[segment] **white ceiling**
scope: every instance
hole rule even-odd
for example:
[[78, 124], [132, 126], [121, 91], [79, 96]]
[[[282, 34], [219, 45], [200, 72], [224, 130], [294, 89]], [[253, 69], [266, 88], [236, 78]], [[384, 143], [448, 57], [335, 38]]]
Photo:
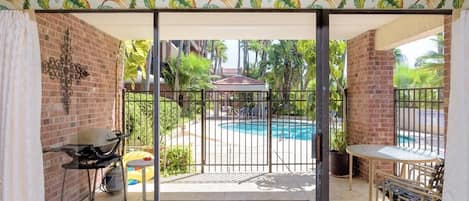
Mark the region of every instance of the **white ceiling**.
[[235, 40], [244, 39], [262, 39], [266, 40], [283, 39], [314, 39], [315, 35], [315, 24], [316, 22], [314, 13], [160, 13], [160, 36], [162, 40], [177, 39], [183, 39], [187, 40], [192, 39], [200, 40], [215, 39], [231, 39]]
[[369, 30], [377, 29], [379, 27], [389, 23], [393, 21], [402, 16], [403, 15], [346, 15], [340, 14], [342, 15], [330, 15], [330, 38], [340, 40], [347, 40], [353, 38], [358, 35]]
[[72, 15], [74, 15], [82, 20], [111, 35], [117, 38], [122, 40], [153, 39], [153, 17], [152, 13], [76, 13]]
[[[315, 27], [316, 21], [314, 13], [160, 13], [160, 40], [203, 40], [216, 39], [220, 40], [253, 39], [315, 39]], [[78, 13], [74, 15], [103, 31], [121, 40], [142, 39], [153, 39], [153, 18], [152, 13]], [[368, 30], [375, 29], [383, 25], [390, 23], [400, 17], [399, 15], [331, 15], [330, 24], [330, 38], [344, 40], [352, 38]]]

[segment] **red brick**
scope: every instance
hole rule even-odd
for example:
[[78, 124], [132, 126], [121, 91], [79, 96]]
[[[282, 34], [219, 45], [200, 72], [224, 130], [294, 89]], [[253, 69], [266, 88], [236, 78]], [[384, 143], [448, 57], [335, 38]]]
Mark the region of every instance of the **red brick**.
[[443, 102], [443, 106], [445, 117], [445, 141], [446, 143], [446, 138], [448, 118], [448, 107], [449, 103], [450, 87], [450, 82], [451, 60], [451, 38], [452, 20], [452, 16], [445, 16], [445, 18], [444, 23], [445, 21], [444, 30], [444, 68], [443, 72], [444, 76], [443, 85], [443, 94], [444, 98]]
[[[347, 117], [347, 129], [350, 144], [393, 144], [394, 140], [394, 106], [393, 102], [394, 98], [393, 75], [394, 60], [392, 50], [386, 51], [381, 51], [375, 50], [375, 40], [374, 42], [375, 31], [368, 31], [348, 41], [347, 48], [347, 53], [348, 69], [347, 67], [348, 103], [349, 113]], [[364, 160], [359, 160], [359, 174], [367, 179], [368, 171], [368, 161]], [[386, 170], [392, 170], [392, 164], [379, 162], [376, 164], [377, 169]]]
[[[42, 103], [42, 114], [41, 139], [44, 147], [60, 143], [61, 144], [82, 129], [92, 127], [100, 127], [112, 129], [120, 129], [120, 102], [122, 81], [119, 76], [121, 69], [115, 62], [119, 60], [120, 41], [102, 32], [69, 14], [37, 14], [37, 19], [42, 61], [51, 57], [59, 58], [61, 53], [61, 47], [66, 28], [70, 28], [72, 41], [73, 61], [87, 66], [90, 75], [78, 84], [74, 81], [72, 101], [70, 108], [70, 114], [65, 113], [61, 100], [60, 82], [56, 80], [51, 80], [47, 74], [42, 73], [42, 88], [43, 92]], [[49, 201], [56, 201], [60, 200], [61, 183], [63, 175], [61, 164], [71, 161], [69, 157], [59, 153], [45, 153], [44, 158], [45, 190], [45, 199]], [[70, 201], [82, 200], [87, 194], [87, 185], [86, 174], [75, 171], [69, 171], [66, 183], [65, 200]], [[114, 123], [112, 113], [117, 115]], [[115, 103], [118, 107], [114, 109]]]

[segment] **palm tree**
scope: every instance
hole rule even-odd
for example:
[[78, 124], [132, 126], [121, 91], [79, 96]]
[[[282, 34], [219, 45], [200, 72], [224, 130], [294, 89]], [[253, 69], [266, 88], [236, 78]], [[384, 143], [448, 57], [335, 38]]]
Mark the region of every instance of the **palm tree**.
[[[346, 85], [344, 69], [345, 69], [346, 43], [345, 41], [339, 41], [335, 40], [329, 42], [330, 49], [329, 53], [330, 79], [329, 77], [330, 83], [329, 88], [331, 99], [339, 100], [341, 98], [346, 98], [344, 89]], [[304, 84], [307, 84], [306, 88], [312, 89], [316, 89], [316, 41], [311, 40], [298, 41], [298, 48], [303, 57], [307, 64], [306, 74], [305, 77]], [[337, 111], [342, 108], [342, 114], [343, 122], [347, 121], [346, 120], [346, 107], [342, 107], [340, 102], [333, 101], [330, 107], [332, 110]], [[311, 109], [314, 111], [314, 102], [311, 106]], [[314, 112], [312, 113], [314, 116]], [[345, 127], [345, 123], [343, 126]]]
[[261, 43], [262, 49], [261, 47], [260, 60], [258, 66], [256, 78], [260, 78], [265, 76], [267, 68], [268, 63], [267, 60], [268, 55], [269, 47], [272, 41], [268, 40], [262, 40]]
[[215, 64], [215, 40], [211, 40], [209, 41], [210, 45], [210, 49], [209, 47], [210, 53], [210, 60], [212, 64], [213, 67]]
[[[338, 40], [334, 40], [329, 42], [330, 52], [329, 50], [330, 82], [330, 88], [331, 96], [335, 96], [344, 95], [345, 84], [345, 77], [344, 68], [345, 70], [346, 42]], [[305, 81], [309, 87], [307, 88], [315, 89], [316, 73], [316, 45], [315, 41], [311, 40], [298, 41], [298, 47], [299, 51], [303, 56], [307, 64], [306, 77]]]
[[241, 40], [238, 40], [238, 58], [237, 73], [238, 75], [241, 74]]
[[207, 49], [208, 41], [207, 40], [203, 40], [202, 43], [202, 55], [203, 57], [207, 57]]
[[[179, 71], [182, 61], [183, 51], [183, 47], [184, 41], [182, 40], [179, 41], [178, 50], [178, 54], [176, 58], [176, 64], [174, 68], [175, 68], [174, 73], [174, 85], [173, 90], [175, 91], [179, 91], [180, 89], [179, 82], [180, 84], [179, 77]], [[177, 96], [176, 92], [175, 94], [174, 92], [174, 98], [176, 101]]]
[[397, 48], [395, 48], [394, 50], [393, 48], [393, 53], [395, 61], [395, 64], [403, 64], [407, 63], [407, 57], [403, 54], [401, 49]]
[[226, 53], [227, 47], [224, 41], [216, 40], [218, 41], [214, 41], [215, 63], [213, 71], [214, 73], [220, 75], [222, 70], [222, 63], [227, 60], [227, 56]]
[[184, 52], [186, 56], [189, 55], [189, 54], [191, 50], [191, 41], [190, 40], [186, 40], [185, 43], [186, 43], [185, 46], [185, 52]]
[[290, 92], [293, 86], [297, 86], [298, 84], [299, 71], [298, 68], [303, 68], [304, 63], [303, 56], [298, 52], [297, 43], [296, 41], [286, 40], [282, 40], [278, 43], [271, 45], [270, 50], [268, 55], [269, 61], [270, 70], [268, 78], [269, 82], [273, 89], [279, 90], [281, 94], [284, 106], [288, 106], [289, 100]]
[[243, 40], [243, 67], [244, 73], [242, 74], [246, 75], [249, 75], [249, 45], [247, 40]]
[[430, 71], [436, 72], [439, 79], [441, 83], [437, 85], [442, 86], [443, 76], [444, 54], [444, 38], [442, 33], [440, 33], [435, 36], [437, 37], [431, 40], [435, 43], [436, 47], [437, 45], [437, 50], [436, 51], [432, 50], [417, 58], [415, 64], [416, 68], [424, 69]]
[[204, 56], [205, 48], [205, 40], [201, 40], [199, 43], [200, 49], [200, 55], [204, 57], [205, 55]]
[[[210, 64], [210, 60], [198, 55], [191, 53], [188, 55], [182, 55], [181, 58], [172, 58], [169, 63], [169, 68], [164, 68], [162, 72], [163, 78], [168, 85], [174, 89], [177, 86], [179, 86], [181, 90], [194, 90], [207, 89], [211, 87], [211, 78], [210, 71], [211, 66]], [[177, 81], [175, 76], [178, 75], [179, 79]]]
[[263, 47], [260, 41], [254, 40], [252, 40], [248, 42], [249, 46], [248, 48], [255, 53], [255, 57], [253, 67], [256, 68], [257, 68], [258, 60], [259, 53], [262, 51]]
[[225, 49], [221, 51], [219, 56], [217, 57], [218, 59], [218, 68], [217, 66], [218, 73], [216, 74], [221, 75], [223, 74], [223, 69], [222, 64], [226, 61], [227, 61], [228, 58], [226, 53], [226, 49]]
[[331, 76], [330, 77], [330, 85], [333, 87], [332, 90], [335, 90], [343, 96], [341, 97], [345, 97], [345, 75], [344, 71], [345, 67], [345, 60], [346, 43], [343, 41], [334, 40], [329, 42], [330, 52], [329, 60], [330, 72]]
[[422, 68], [413, 68], [406, 65], [401, 64], [396, 66], [395, 76], [393, 80], [394, 84], [397, 88], [412, 88], [431, 87], [440, 86], [441, 82], [438, 75], [436, 71], [430, 71], [426, 69]]

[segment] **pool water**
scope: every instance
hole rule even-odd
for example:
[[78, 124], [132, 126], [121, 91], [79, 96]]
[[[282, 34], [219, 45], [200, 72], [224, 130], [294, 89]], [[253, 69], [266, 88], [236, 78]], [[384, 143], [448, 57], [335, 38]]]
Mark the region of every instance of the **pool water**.
[[404, 144], [409, 143], [414, 143], [415, 140], [413, 140], [415, 139], [409, 136], [400, 135], [399, 138], [398, 143]]
[[[277, 138], [289, 139], [306, 140], [311, 140], [313, 135], [316, 131], [316, 126], [312, 123], [305, 122], [287, 121], [272, 121], [272, 137]], [[254, 135], [263, 136], [267, 135], [267, 121], [250, 121], [248, 122], [222, 123], [219, 126], [224, 129], [235, 132]]]
[[[275, 138], [289, 139], [300, 140], [311, 140], [316, 131], [316, 127], [313, 123], [294, 121], [272, 121], [272, 137]], [[218, 125], [223, 129], [235, 132], [252, 135], [263, 136], [267, 135], [267, 121], [247, 121], [245, 122], [223, 123]], [[401, 143], [413, 142], [415, 140], [411, 137], [401, 135], [399, 141]]]

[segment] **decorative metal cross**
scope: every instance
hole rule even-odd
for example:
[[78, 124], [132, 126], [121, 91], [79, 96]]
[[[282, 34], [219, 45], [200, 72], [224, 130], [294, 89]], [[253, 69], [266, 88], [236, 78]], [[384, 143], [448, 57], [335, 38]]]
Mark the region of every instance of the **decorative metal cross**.
[[49, 74], [50, 80], [59, 79], [61, 86], [61, 93], [62, 97], [61, 100], [63, 104], [65, 110], [68, 115], [69, 113], [71, 101], [71, 97], [73, 93], [72, 85], [75, 80], [78, 85], [80, 80], [90, 75], [86, 70], [86, 67], [81, 65], [77, 63], [73, 63], [72, 56], [72, 51], [70, 33], [69, 29], [67, 29], [64, 38], [64, 42], [61, 47], [62, 50], [60, 58], [58, 59], [51, 57], [46, 61], [42, 61], [43, 72]]

